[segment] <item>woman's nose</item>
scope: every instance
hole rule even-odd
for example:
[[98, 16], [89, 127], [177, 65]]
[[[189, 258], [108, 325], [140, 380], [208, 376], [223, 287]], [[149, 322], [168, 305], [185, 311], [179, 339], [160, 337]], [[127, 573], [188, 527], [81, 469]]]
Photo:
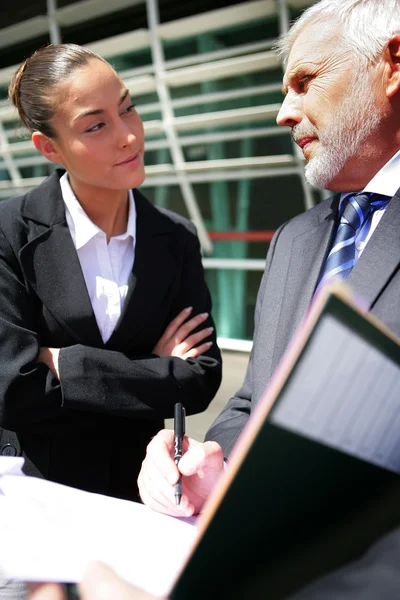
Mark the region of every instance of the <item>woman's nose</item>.
[[124, 123], [123, 121], [119, 124], [118, 131], [118, 142], [120, 146], [124, 147], [132, 144], [136, 141], [136, 136], [130, 124]]

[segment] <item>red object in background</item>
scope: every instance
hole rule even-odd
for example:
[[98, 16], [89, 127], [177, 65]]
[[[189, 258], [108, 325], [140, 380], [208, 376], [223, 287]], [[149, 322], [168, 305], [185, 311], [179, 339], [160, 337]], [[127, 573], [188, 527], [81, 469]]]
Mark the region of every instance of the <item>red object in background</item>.
[[264, 231], [214, 231], [208, 232], [210, 239], [214, 241], [239, 241], [262, 242], [270, 242], [275, 232], [271, 230]]

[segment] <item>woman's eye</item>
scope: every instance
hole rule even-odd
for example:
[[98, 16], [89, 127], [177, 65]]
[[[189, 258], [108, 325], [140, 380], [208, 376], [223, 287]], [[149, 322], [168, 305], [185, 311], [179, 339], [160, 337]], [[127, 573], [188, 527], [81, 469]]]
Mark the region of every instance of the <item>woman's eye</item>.
[[92, 126], [85, 130], [86, 133], [89, 133], [97, 131], [101, 129], [104, 125], [104, 123], [99, 123]]
[[128, 106], [123, 112], [123, 114], [124, 114], [132, 112], [135, 107], [135, 104], [132, 104]]

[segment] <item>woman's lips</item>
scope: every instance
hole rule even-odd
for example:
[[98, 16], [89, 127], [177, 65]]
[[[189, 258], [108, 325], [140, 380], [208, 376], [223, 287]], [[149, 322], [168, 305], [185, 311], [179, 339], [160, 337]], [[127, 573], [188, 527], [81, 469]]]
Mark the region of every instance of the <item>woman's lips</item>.
[[125, 166], [132, 165], [139, 161], [140, 157], [140, 153], [136, 153], [135, 155], [132, 155], [123, 160], [118, 163], [117, 163], [114, 165], [118, 167], [121, 166]]

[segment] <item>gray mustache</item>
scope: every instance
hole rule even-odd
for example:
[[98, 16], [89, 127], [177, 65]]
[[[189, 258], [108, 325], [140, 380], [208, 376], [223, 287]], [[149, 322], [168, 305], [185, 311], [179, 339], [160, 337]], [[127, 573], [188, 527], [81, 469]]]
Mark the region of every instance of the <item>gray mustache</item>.
[[318, 137], [318, 132], [316, 128], [311, 126], [307, 126], [297, 125], [293, 127], [291, 132], [292, 138], [295, 142], [305, 137]]

